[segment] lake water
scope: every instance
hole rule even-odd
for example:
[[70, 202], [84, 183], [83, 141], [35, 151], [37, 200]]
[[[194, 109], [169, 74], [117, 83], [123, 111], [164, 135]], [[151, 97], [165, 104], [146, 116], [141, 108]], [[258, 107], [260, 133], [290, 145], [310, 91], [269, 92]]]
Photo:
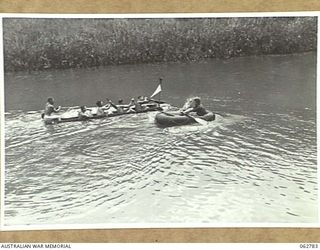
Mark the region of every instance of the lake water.
[[[187, 63], [171, 63], [113, 66], [94, 69], [85, 69], [5, 74], [5, 224], [10, 225], [66, 224], [137, 223], [230, 223], [303, 223], [318, 222], [316, 123], [316, 53], [292, 55], [248, 57]], [[219, 113], [217, 121], [204, 126], [198, 124], [171, 128], [158, 128], [154, 123], [155, 113], [130, 115], [86, 122], [77, 122], [45, 126], [40, 119], [40, 114], [49, 95], [55, 97], [56, 103], [62, 106], [94, 105], [97, 100], [108, 98], [115, 100], [122, 98], [126, 102], [139, 95], [149, 95], [156, 89], [159, 77], [164, 77], [162, 98], [174, 106], [181, 107], [187, 97], [198, 95], [208, 109]]]

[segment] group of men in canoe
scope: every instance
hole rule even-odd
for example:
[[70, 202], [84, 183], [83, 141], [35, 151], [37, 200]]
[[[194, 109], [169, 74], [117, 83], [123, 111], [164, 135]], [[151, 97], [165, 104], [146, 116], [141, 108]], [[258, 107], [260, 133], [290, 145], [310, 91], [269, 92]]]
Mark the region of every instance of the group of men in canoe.
[[[139, 96], [136, 102], [134, 98], [132, 98], [129, 104], [124, 104], [122, 99], [119, 100], [117, 105], [112, 102], [112, 101], [107, 98], [105, 104], [100, 100], [96, 102], [96, 107], [92, 108], [88, 108], [85, 106], [80, 106], [78, 113], [78, 117], [83, 119], [88, 118], [95, 116], [107, 116], [115, 113], [119, 114], [128, 113], [138, 113], [142, 111], [148, 111], [148, 109], [155, 108], [160, 103], [145, 96]], [[180, 110], [181, 115], [187, 115], [192, 112], [194, 112], [199, 116], [204, 116], [209, 112], [202, 106], [200, 97], [194, 97], [189, 99], [188, 99], [184, 105]], [[61, 109], [61, 106], [56, 108], [54, 105], [54, 99], [51, 97], [49, 97], [46, 104], [45, 109], [43, 116], [50, 116], [54, 113], [58, 113]]]
[[[95, 116], [106, 116], [113, 113], [121, 114], [126, 113], [137, 113], [150, 110], [148, 109], [153, 109], [159, 105], [159, 102], [143, 96], [139, 96], [136, 101], [133, 97], [129, 104], [123, 104], [123, 100], [119, 99], [117, 105], [107, 98], [105, 104], [100, 100], [96, 102], [96, 107], [92, 108], [88, 108], [85, 106], [80, 106], [78, 113], [79, 118], [89, 118]], [[45, 109], [43, 116], [50, 116], [54, 113], [58, 113], [61, 109], [61, 106], [55, 107], [54, 104], [54, 98], [49, 97], [46, 104]]]

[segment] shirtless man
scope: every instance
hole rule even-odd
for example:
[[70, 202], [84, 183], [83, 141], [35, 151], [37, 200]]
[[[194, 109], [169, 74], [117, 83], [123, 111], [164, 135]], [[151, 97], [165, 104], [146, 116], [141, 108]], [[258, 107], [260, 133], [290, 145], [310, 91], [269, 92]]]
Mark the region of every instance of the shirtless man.
[[45, 108], [44, 115], [49, 116], [53, 113], [56, 113], [60, 111], [61, 107], [60, 105], [58, 108], [55, 108], [54, 105], [54, 99], [51, 97], [49, 97], [46, 104]]

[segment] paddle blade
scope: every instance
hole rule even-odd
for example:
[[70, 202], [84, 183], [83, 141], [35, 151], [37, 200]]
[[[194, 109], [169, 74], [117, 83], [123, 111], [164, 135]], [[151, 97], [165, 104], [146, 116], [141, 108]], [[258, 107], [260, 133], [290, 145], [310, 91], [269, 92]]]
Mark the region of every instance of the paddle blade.
[[202, 125], [207, 125], [207, 121], [204, 120], [200, 118], [197, 118], [186, 113], [183, 113], [184, 115], [192, 119], [198, 123]]

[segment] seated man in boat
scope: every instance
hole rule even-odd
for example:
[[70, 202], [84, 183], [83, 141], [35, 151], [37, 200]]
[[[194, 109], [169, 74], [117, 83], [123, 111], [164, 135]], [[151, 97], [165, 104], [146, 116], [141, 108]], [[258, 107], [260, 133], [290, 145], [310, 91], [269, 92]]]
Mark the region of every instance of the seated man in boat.
[[137, 102], [141, 104], [145, 104], [150, 102], [151, 101], [148, 97], [144, 96], [138, 96], [137, 100], [138, 98], [138, 101]]
[[135, 107], [136, 109], [136, 103], [134, 98], [133, 97], [128, 105], [128, 108], [127, 113], [130, 112], [135, 112], [136, 111]]
[[145, 96], [139, 96], [138, 99], [136, 106], [136, 111], [142, 111], [147, 110], [151, 108], [153, 108], [158, 105], [155, 103], [147, 97]]
[[203, 116], [207, 114], [208, 114], [208, 112], [203, 106], [201, 103], [201, 99], [199, 97], [195, 97], [187, 101], [182, 109], [181, 113], [184, 114], [189, 114], [191, 112], [197, 112], [195, 113], [199, 116]]
[[104, 111], [109, 114], [116, 113], [118, 112], [118, 108], [110, 99], [106, 98], [106, 100], [107, 104], [103, 106]]
[[117, 109], [117, 113], [120, 114], [122, 114], [128, 111], [128, 105], [124, 105], [123, 102], [122, 98], [121, 100], [120, 98], [118, 101], [118, 104], [116, 105], [113, 104], [116, 109]]
[[47, 102], [45, 108], [44, 114], [45, 116], [49, 116], [53, 113], [56, 113], [60, 111], [61, 107], [60, 105], [58, 108], [55, 108], [54, 105], [54, 99], [51, 97], [50, 96], [47, 100]]
[[127, 105], [123, 105], [123, 100], [121, 99], [118, 100], [117, 111], [119, 113], [124, 113], [126, 109], [125, 106]]
[[82, 106], [81, 105], [80, 110], [78, 113], [78, 117], [84, 119], [89, 118], [93, 116], [91, 112], [92, 110], [85, 107], [87, 106]]
[[102, 100], [101, 102], [100, 100], [96, 102], [96, 106], [97, 106], [96, 110], [96, 114], [97, 116], [101, 116], [105, 115], [105, 109], [104, 111]]
[[141, 106], [143, 111], [144, 110], [149, 109], [153, 109], [157, 107], [159, 107], [160, 102], [155, 100], [148, 98], [150, 97], [143, 96], [139, 96], [138, 98], [138, 102]]
[[144, 105], [143, 107], [141, 102], [139, 102], [139, 98], [141, 98], [141, 96], [139, 96], [137, 101], [136, 103], [134, 98], [131, 99], [131, 101], [128, 106], [129, 106], [129, 112], [140, 112], [144, 110], [145, 110], [145, 106]]

